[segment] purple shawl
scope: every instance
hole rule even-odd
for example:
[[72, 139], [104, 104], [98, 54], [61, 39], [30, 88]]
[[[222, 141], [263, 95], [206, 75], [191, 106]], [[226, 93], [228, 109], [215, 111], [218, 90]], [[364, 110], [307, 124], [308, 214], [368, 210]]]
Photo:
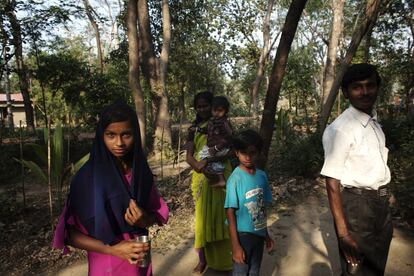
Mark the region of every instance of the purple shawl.
[[113, 156], [107, 149], [103, 140], [104, 129], [101, 120], [97, 127], [93, 148], [90, 154], [90, 158], [75, 176], [71, 184], [69, 196], [67, 201], [68, 207], [67, 218], [71, 215], [76, 215], [82, 224], [87, 229], [89, 235], [107, 244], [113, 244], [122, 233], [139, 234], [147, 234], [147, 230], [133, 226], [128, 225], [124, 218], [125, 211], [129, 205], [130, 198], [136, 200], [138, 206], [145, 209], [149, 193], [153, 184], [153, 176], [142, 150], [138, 122], [135, 116], [135, 122], [130, 122], [133, 127], [135, 141], [134, 146], [130, 153], [133, 155], [132, 168], [132, 179], [130, 187], [126, 182], [122, 173], [116, 164]]

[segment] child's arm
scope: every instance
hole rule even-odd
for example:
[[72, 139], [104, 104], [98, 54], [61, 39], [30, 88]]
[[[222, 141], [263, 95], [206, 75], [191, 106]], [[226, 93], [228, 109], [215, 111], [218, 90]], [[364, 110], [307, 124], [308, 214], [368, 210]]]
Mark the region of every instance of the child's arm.
[[235, 209], [231, 208], [227, 208], [226, 210], [226, 214], [229, 225], [229, 230], [231, 239], [232, 249], [232, 253], [233, 261], [237, 263], [245, 263], [245, 254], [239, 242], [237, 234], [237, 223], [235, 215]]

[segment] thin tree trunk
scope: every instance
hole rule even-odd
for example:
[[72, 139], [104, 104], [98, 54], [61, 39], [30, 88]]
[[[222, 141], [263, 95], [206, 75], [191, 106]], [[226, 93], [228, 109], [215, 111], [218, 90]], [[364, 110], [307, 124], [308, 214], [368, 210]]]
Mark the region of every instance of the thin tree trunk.
[[263, 47], [261, 50], [260, 58], [259, 58], [255, 81], [254, 81], [251, 94], [251, 109], [253, 118], [257, 118], [258, 106], [258, 102], [259, 88], [264, 74], [264, 70], [267, 58], [271, 49], [270, 44], [270, 19], [273, 7], [274, 0], [268, 0], [267, 10], [263, 22]]
[[109, 35], [109, 44], [107, 48], [107, 49], [109, 53], [112, 49], [113, 45], [113, 41], [115, 41], [115, 46], [116, 48], [119, 44], [118, 29], [117, 25], [117, 21], [115, 20], [114, 19], [112, 15], [112, 9], [110, 3], [107, 1], [109, 0], [104, 0], [105, 5], [107, 6], [108, 12], [108, 16], [111, 23], [111, 31]]
[[29, 93], [29, 83], [27, 75], [27, 71], [26, 67], [24, 63], [22, 43], [21, 28], [20, 24], [12, 7], [10, 3], [10, 8], [7, 12], [7, 16], [8, 16], [10, 20], [13, 37], [13, 42], [15, 49], [16, 68], [19, 79], [20, 90], [23, 97], [25, 112], [27, 129], [31, 132], [33, 132], [35, 128], [34, 121], [34, 115]]
[[182, 121], [185, 122], [187, 121], [187, 114], [185, 111], [185, 95], [184, 86], [185, 88], [184, 82], [182, 82], [180, 81], [178, 85], [179, 87], [180, 95], [179, 100], [179, 104], [178, 111], [180, 115], [180, 118], [182, 118]]
[[373, 29], [374, 25], [372, 23], [369, 30], [368, 30], [366, 35], [365, 38], [364, 53], [363, 62], [368, 63], [369, 61], [370, 55], [370, 51], [372, 36]]
[[146, 121], [145, 117], [146, 113], [144, 98], [140, 83], [139, 64], [139, 44], [137, 24], [138, 17], [137, 10], [137, 0], [129, 0], [127, 8], [127, 26], [128, 46], [129, 68], [128, 76], [129, 80], [129, 84], [132, 91], [139, 123], [140, 124], [140, 128], [141, 142], [144, 150], [146, 146]]
[[259, 162], [259, 166], [263, 168], [266, 164], [274, 128], [276, 109], [281, 87], [290, 50], [302, 12], [308, 0], [293, 0], [289, 8], [285, 21], [275, 59], [270, 77], [270, 82], [267, 91], [265, 100], [262, 121], [261, 119], [260, 133], [264, 141], [261, 160]]
[[93, 29], [94, 29], [97, 47], [97, 52], [99, 68], [100, 68], [101, 72], [103, 72], [104, 65], [103, 60], [102, 47], [99, 29], [99, 27], [94, 18], [93, 14], [97, 14], [96, 13], [90, 4], [88, 0], [83, 0], [83, 2], [85, 9], [86, 14], [90, 22]]
[[156, 106], [155, 126], [154, 137], [154, 145], [153, 149], [156, 154], [160, 153], [161, 139], [171, 148], [171, 133], [170, 116], [168, 110], [168, 99], [166, 94], [165, 85], [167, 74], [167, 69], [171, 35], [171, 26], [168, 2], [167, 0], [163, 0], [162, 4], [163, 24], [163, 44], [160, 59], [157, 59], [154, 51], [153, 38], [151, 34], [149, 16], [148, 5], [147, 1], [138, 0], [138, 14], [139, 30], [141, 39], [142, 55], [142, 68], [144, 75], [148, 81], [155, 98], [153, 102]]
[[163, 31], [163, 43], [159, 61], [159, 88], [157, 95], [159, 98], [159, 106], [157, 115], [155, 120], [156, 125], [154, 141], [154, 145], [162, 144], [164, 149], [164, 145], [166, 142], [167, 147], [171, 147], [172, 140], [171, 139], [171, 131], [170, 118], [168, 106], [168, 98], [166, 92], [167, 67], [168, 65], [169, 54], [171, 38], [171, 21], [169, 9], [168, 0], [163, 0], [162, 3]]
[[[22, 188], [23, 206], [23, 210], [27, 209], [26, 208], [26, 199], [25, 180], [25, 168], [22, 162], [21, 164], [21, 178]], [[20, 146], [20, 160], [24, 160], [24, 153], [23, 149], [24, 147], [23, 136], [22, 132], [23, 132], [22, 122], [20, 119], [19, 124], [19, 128]]]
[[334, 80], [335, 74], [335, 68], [337, 56], [337, 51], [340, 37], [342, 32], [343, 26], [343, 16], [344, 0], [332, 0], [333, 19], [331, 32], [328, 47], [327, 58], [324, 73], [322, 91], [321, 103], [321, 107], [326, 104], [327, 96], [332, 86]]
[[379, 9], [380, 0], [368, 0], [365, 18], [359, 27], [354, 33], [352, 37], [351, 41], [345, 56], [341, 63], [340, 68], [333, 83], [327, 99], [325, 104], [323, 105], [320, 117], [319, 124], [319, 130], [321, 134], [324, 131], [336, 97], [340, 86], [341, 81], [346, 71], [348, 66], [351, 62], [360, 43], [362, 39], [371, 26], [375, 24], [378, 15]]
[[51, 138], [52, 140], [51, 131], [51, 120], [49, 116], [47, 119], [46, 125], [47, 131], [47, 169], [48, 185], [49, 203], [50, 219], [51, 225], [51, 229], [53, 229], [53, 208], [52, 191], [51, 168], [51, 149]]

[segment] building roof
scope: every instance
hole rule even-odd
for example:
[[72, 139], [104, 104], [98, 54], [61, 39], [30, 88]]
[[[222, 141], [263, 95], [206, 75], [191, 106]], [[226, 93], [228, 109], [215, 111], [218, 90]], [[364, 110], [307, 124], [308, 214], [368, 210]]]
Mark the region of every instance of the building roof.
[[[11, 94], [11, 98], [12, 102], [23, 102], [23, 97], [21, 93], [17, 93], [15, 94]], [[0, 93], [0, 102], [7, 102], [6, 94], [4, 93]]]

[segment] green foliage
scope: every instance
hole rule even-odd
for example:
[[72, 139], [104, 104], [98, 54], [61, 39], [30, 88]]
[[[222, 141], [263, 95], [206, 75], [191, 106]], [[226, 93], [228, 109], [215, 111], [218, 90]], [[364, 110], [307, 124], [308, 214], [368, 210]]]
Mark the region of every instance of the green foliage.
[[[53, 53], [42, 52], [38, 55], [39, 63], [37, 67], [35, 53], [32, 53], [31, 66], [37, 81], [33, 81], [33, 92], [37, 110], [43, 113], [43, 101], [42, 84], [45, 94], [47, 114], [51, 116], [52, 121], [57, 120], [64, 121], [67, 114], [71, 113], [72, 119], [85, 122], [89, 122], [99, 114], [104, 106], [116, 100], [121, 99], [127, 102], [132, 102], [128, 81], [128, 65], [126, 57], [119, 52], [115, 52], [107, 62], [107, 69], [103, 74], [87, 63], [87, 58], [82, 51], [83, 44], [76, 37], [72, 40], [59, 40], [60, 44], [53, 45], [54, 49]], [[43, 114], [38, 114], [38, 118], [43, 118]]]
[[281, 146], [276, 149], [276, 158], [279, 159], [274, 161], [277, 162], [276, 170], [280, 172], [280, 171], [292, 176], [299, 176], [315, 178], [319, 173], [323, 163], [323, 149], [319, 135], [314, 133], [309, 135], [305, 135], [297, 133], [295, 135], [291, 135], [289, 139], [287, 140], [285, 145]]
[[1, 154], [0, 155], [0, 182], [4, 182], [14, 178], [18, 176], [21, 170], [20, 171], [20, 166], [16, 166], [16, 165], [12, 160], [12, 158], [18, 158], [20, 154], [19, 145], [17, 144], [13, 144], [9, 145], [1, 144], [0, 147]]
[[[64, 159], [64, 146], [63, 131], [61, 126], [59, 123], [54, 130], [51, 142], [51, 179], [57, 188], [59, 197], [60, 199], [63, 187], [68, 184], [71, 178], [82, 165], [87, 161], [89, 156], [87, 155], [74, 164], [65, 164]], [[33, 143], [25, 145], [27, 151], [34, 153], [38, 157], [39, 163], [29, 160], [21, 160], [16, 158], [12, 158], [16, 161], [22, 164], [31, 171], [46, 184], [48, 183], [47, 168], [48, 159], [47, 154], [47, 145], [49, 137], [48, 129], [44, 128], [44, 139], [45, 143], [44, 145], [34, 144]]]
[[392, 191], [396, 199], [396, 211], [405, 219], [413, 221], [414, 219], [414, 173], [413, 169], [414, 165], [414, 130], [409, 122], [404, 119], [396, 119], [392, 120], [387, 120], [382, 122], [385, 134], [386, 134], [388, 147], [390, 151], [388, 163], [392, 173], [391, 186]]
[[[288, 98], [290, 102], [290, 108], [294, 106], [296, 110], [303, 110], [306, 118], [308, 116], [308, 112], [314, 107], [318, 101], [319, 96], [314, 78], [318, 71], [318, 66], [314, 60], [315, 50], [312, 44], [306, 46], [297, 48], [292, 50], [290, 54], [286, 70], [286, 74], [284, 79], [281, 93], [283, 97]], [[317, 111], [317, 108], [313, 109]]]
[[283, 174], [291, 176], [316, 177], [319, 173], [323, 163], [324, 154], [320, 135], [317, 133], [305, 133], [302, 129], [302, 127], [297, 125], [294, 129], [290, 121], [288, 111], [280, 109], [277, 118], [275, 125], [275, 133], [274, 138], [269, 155], [268, 170], [276, 174]]

